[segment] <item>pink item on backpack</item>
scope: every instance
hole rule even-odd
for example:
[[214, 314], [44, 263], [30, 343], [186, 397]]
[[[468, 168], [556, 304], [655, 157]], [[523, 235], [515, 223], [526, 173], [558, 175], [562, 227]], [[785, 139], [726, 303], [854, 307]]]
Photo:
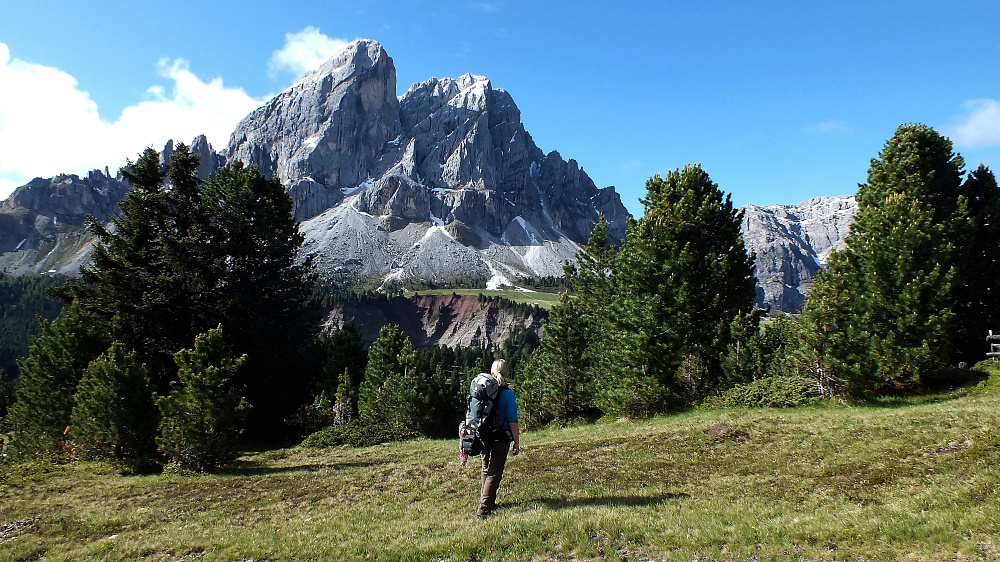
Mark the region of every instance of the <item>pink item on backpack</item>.
[[467, 463], [468, 456], [462, 449], [461, 445], [463, 440], [466, 435], [466, 424], [464, 421], [459, 424], [459, 448], [458, 455], [461, 466], [465, 467]]

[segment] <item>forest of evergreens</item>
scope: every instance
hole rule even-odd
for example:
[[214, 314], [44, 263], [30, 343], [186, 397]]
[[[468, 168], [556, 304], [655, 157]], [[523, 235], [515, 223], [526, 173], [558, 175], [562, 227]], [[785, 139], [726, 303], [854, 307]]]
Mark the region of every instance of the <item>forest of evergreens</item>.
[[[982, 358], [982, 338], [1000, 317], [994, 268], [1000, 255], [1000, 192], [992, 173], [982, 165], [969, 174], [948, 140], [924, 125], [903, 125], [870, 163], [867, 183], [858, 186], [859, 210], [844, 250], [835, 253], [816, 281], [800, 316], [771, 317], [754, 307], [754, 263], [741, 238], [742, 214], [700, 166], [687, 166], [647, 181], [643, 216], [631, 221], [621, 247], [610, 244], [603, 218], [561, 281], [535, 280], [543, 286], [568, 286], [546, 321], [544, 338], [522, 330], [497, 349], [416, 349], [398, 327], [388, 325], [370, 347], [353, 321], [330, 333], [319, 329], [320, 312], [336, 304], [386, 298], [386, 294], [353, 292], [336, 283], [318, 281], [310, 260], [296, 259], [302, 237], [292, 217], [292, 202], [277, 179], [264, 179], [256, 168], [231, 163], [203, 182], [196, 178], [197, 158], [182, 144], [165, 164], [152, 149], [122, 170], [134, 188], [121, 203], [112, 228], [90, 221], [99, 244], [82, 276], [51, 291], [60, 301], [34, 306], [46, 316], [20, 367], [16, 386], [3, 392], [0, 413], [8, 459], [47, 455], [111, 459], [123, 472], [156, 470], [165, 465], [206, 472], [228, 465], [248, 443], [284, 444], [306, 438], [305, 445], [364, 444], [415, 435], [452, 436], [464, 411], [468, 380], [499, 356], [511, 362], [524, 427], [663, 414], [710, 402], [741, 407], [798, 405], [821, 400], [858, 400], [957, 385], [976, 375], [967, 367]], [[43, 281], [27, 279], [19, 293], [39, 302]], [[532, 307], [493, 297], [482, 300], [527, 315]]]

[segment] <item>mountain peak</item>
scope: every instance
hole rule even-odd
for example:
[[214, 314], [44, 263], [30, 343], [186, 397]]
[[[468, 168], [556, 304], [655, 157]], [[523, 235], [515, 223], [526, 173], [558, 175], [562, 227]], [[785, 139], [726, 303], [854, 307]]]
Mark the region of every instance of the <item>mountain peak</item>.
[[392, 61], [380, 43], [370, 39], [360, 39], [352, 42], [330, 58], [316, 69], [305, 74], [292, 86], [293, 90], [298, 84], [314, 82], [328, 76], [334, 76], [334, 82], [341, 82], [358, 73], [366, 72], [383, 64], [392, 65]]

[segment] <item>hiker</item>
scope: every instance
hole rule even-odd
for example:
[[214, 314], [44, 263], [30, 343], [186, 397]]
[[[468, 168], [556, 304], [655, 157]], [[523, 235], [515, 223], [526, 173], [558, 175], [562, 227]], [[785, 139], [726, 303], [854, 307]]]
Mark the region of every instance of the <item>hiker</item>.
[[495, 439], [483, 444], [482, 459], [483, 464], [481, 484], [481, 498], [477, 514], [481, 519], [489, 516], [496, 507], [496, 496], [502, 477], [511, 442], [513, 442], [513, 455], [519, 455], [519, 432], [517, 408], [513, 391], [508, 386], [509, 368], [505, 359], [497, 359], [492, 365], [490, 375], [498, 382], [500, 389], [496, 406], [500, 430]]

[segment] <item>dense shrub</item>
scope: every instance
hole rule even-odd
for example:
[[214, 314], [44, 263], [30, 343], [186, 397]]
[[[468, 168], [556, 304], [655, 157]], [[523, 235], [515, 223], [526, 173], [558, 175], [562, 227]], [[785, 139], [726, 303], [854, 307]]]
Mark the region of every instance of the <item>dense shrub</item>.
[[778, 408], [795, 407], [811, 403], [819, 399], [819, 394], [806, 378], [796, 377], [769, 376], [736, 386], [723, 393], [723, 405], [729, 407], [755, 408], [760, 407], [774, 407]]
[[418, 437], [415, 432], [387, 424], [365, 423], [360, 420], [355, 420], [341, 427], [332, 426], [325, 428], [312, 434], [302, 441], [301, 446], [311, 448], [321, 448], [345, 445], [353, 447], [365, 447], [393, 441], [398, 441]]
[[992, 360], [985, 360], [977, 363], [973, 368], [974, 371], [979, 371], [986, 374], [987, 378], [978, 383], [975, 389], [975, 393], [992, 393], [1000, 391], [1000, 362]]

